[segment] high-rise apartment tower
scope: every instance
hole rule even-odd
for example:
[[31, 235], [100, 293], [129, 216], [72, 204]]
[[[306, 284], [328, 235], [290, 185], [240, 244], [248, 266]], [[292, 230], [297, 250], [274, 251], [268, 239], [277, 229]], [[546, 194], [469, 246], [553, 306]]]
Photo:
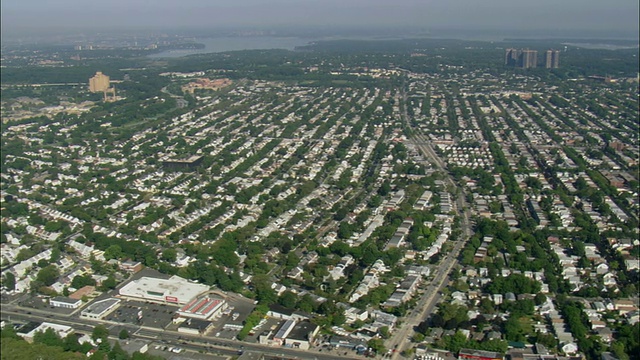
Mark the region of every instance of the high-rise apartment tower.
[[525, 68], [533, 68], [537, 67], [537, 51], [535, 50], [531, 50], [527, 49], [522, 51], [520, 67]]
[[509, 48], [505, 50], [505, 65], [514, 67], [527, 68], [533, 68], [537, 67], [537, 51], [535, 50]]
[[109, 76], [103, 74], [102, 72], [98, 71], [94, 76], [89, 79], [89, 90], [94, 93], [106, 91], [110, 86], [110, 80]]
[[519, 49], [509, 48], [505, 50], [505, 65], [512, 66], [517, 66], [519, 62], [520, 58], [521, 52]]
[[551, 68], [555, 69], [559, 67], [559, 59], [560, 51], [551, 49], [546, 51], [545, 56], [545, 67], [549, 69], [550, 68]]

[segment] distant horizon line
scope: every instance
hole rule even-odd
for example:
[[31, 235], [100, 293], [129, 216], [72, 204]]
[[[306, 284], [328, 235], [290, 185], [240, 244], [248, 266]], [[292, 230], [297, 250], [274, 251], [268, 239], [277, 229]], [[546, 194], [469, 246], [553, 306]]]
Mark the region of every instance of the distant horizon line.
[[377, 26], [373, 27], [351, 26], [327, 26], [309, 25], [305, 26], [289, 25], [278, 26], [219, 26], [215, 27], [189, 26], [160, 27], [128, 26], [113, 28], [77, 27], [79, 28], [39, 27], [2, 28], [0, 35], [3, 41], [13, 41], [26, 40], [34, 38], [48, 38], [64, 36], [94, 36], [117, 35], [144, 36], [166, 34], [196, 37], [237, 36], [272, 36], [281, 37], [290, 36], [303, 38], [308, 37], [320, 38], [334, 36], [346, 37], [350, 36], [371, 37], [395, 37], [408, 38], [418, 36], [423, 37], [446, 38], [463, 40], [484, 41], [533, 40], [611, 40], [640, 41], [640, 33], [614, 30], [566, 29], [561, 30], [544, 28], [538, 29], [519, 29], [472, 27], [468, 28], [456, 27], [394, 26]]

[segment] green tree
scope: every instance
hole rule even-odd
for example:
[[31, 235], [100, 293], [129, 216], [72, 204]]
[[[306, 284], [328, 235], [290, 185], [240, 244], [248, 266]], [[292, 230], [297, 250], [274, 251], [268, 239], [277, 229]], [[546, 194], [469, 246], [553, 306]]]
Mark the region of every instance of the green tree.
[[91, 275], [87, 274], [88, 275], [78, 275], [74, 277], [70, 285], [74, 288], [79, 289], [85, 286], [90, 285], [92, 286], [96, 284], [95, 278], [94, 280]]
[[625, 352], [625, 347], [623, 343], [621, 342], [613, 342], [610, 347], [611, 352], [620, 360], [628, 360], [630, 359], [629, 355]]
[[50, 346], [59, 347], [64, 347], [64, 343], [63, 341], [52, 328], [47, 328], [44, 332], [40, 331], [36, 332], [33, 339], [34, 343], [39, 343]]
[[109, 246], [105, 251], [103, 255], [106, 260], [117, 259], [119, 259], [124, 255], [122, 249], [119, 245], [113, 245]]
[[255, 288], [256, 298], [260, 303], [265, 304], [274, 304], [277, 300], [277, 294], [270, 286], [274, 282], [265, 275], [257, 275], [253, 278], [252, 282]]
[[503, 329], [506, 339], [510, 341], [523, 341], [525, 332], [519, 319], [515, 316], [511, 316], [503, 325]]
[[175, 249], [171, 248], [166, 248], [162, 253], [162, 260], [169, 262], [175, 262], [177, 258], [177, 252]]
[[35, 252], [30, 248], [22, 248], [18, 253], [16, 257], [16, 261], [19, 262], [21, 262], [30, 258], [34, 256], [35, 254]]
[[535, 303], [535, 305], [541, 305], [547, 301], [547, 296], [542, 293], [537, 293], [534, 299]]
[[48, 265], [39, 271], [36, 277], [36, 281], [37, 281], [47, 286], [54, 284], [59, 275], [59, 269], [54, 265]]
[[7, 271], [3, 276], [2, 281], [2, 285], [10, 292], [14, 290], [15, 290], [16, 280], [15, 275], [9, 271]]
[[99, 339], [104, 339], [102, 340], [106, 341], [108, 340], [109, 332], [108, 328], [106, 328], [106, 326], [102, 324], [99, 324], [94, 327], [94, 329], [92, 333], [92, 338], [95, 342]]
[[23, 359], [34, 359], [45, 358], [48, 360], [72, 360], [87, 359], [83, 354], [77, 354], [63, 351], [61, 347], [48, 346], [40, 343], [36, 343], [30, 344], [21, 339], [7, 338], [3, 338], [0, 344], [0, 359], [4, 360]]
[[552, 349], [556, 348], [558, 344], [557, 338], [553, 335], [554, 334], [537, 332], [536, 335], [536, 342], [541, 344], [548, 348], [548, 349]]
[[48, 221], [45, 226], [44, 229], [45, 231], [52, 232], [57, 232], [61, 230], [63, 226], [64, 222], [63, 224], [61, 221]]
[[106, 278], [108, 279], [103, 280], [102, 284], [100, 285], [100, 289], [103, 291], [107, 291], [115, 288], [117, 284], [116, 279], [111, 275]]
[[129, 337], [129, 333], [126, 329], [122, 329], [120, 332], [118, 337], [122, 340], [130, 338]]
[[105, 352], [101, 350], [99, 350], [95, 352], [87, 359], [90, 360], [103, 360], [108, 356], [108, 352]]
[[297, 305], [298, 308], [303, 311], [311, 313], [315, 310], [316, 304], [312, 297], [308, 294], [305, 294], [299, 301]]
[[456, 353], [462, 348], [464, 348], [469, 344], [465, 335], [458, 331], [453, 335], [447, 336], [443, 338], [444, 342], [444, 347], [448, 350], [452, 352]]
[[18, 336], [13, 326], [5, 326], [4, 328], [0, 330], [0, 338], [4, 339], [4, 338], [23, 339], [19, 336]]
[[294, 253], [296, 252], [289, 252], [286, 256], [286, 267], [289, 269], [291, 269], [297, 265], [300, 261], [299, 257]]
[[283, 306], [287, 308], [291, 309], [295, 308], [297, 301], [297, 294], [296, 296], [293, 292], [287, 290], [287, 291], [283, 292], [278, 299], [278, 303]]
[[122, 348], [119, 342], [116, 342], [113, 347], [108, 353], [108, 359], [111, 360], [129, 360], [130, 358], [127, 352], [123, 349]]
[[367, 342], [367, 346], [373, 350], [376, 354], [383, 354], [386, 350], [383, 339], [378, 338], [372, 338]]
[[81, 350], [81, 346], [78, 341], [78, 337], [73, 333], [72, 333], [63, 339], [64, 343], [63, 345], [64, 351], [73, 352], [78, 352]]

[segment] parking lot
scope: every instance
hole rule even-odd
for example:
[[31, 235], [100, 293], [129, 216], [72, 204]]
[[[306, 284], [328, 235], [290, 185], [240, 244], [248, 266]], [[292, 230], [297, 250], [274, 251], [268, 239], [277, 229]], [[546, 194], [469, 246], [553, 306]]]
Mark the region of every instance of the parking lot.
[[228, 340], [235, 339], [239, 331], [222, 329], [221, 327], [219, 328], [215, 327], [213, 331], [209, 333], [209, 336]]
[[[76, 311], [76, 309], [64, 308], [50, 306], [44, 298], [38, 297], [24, 297], [19, 300], [17, 304], [20, 306], [27, 307], [39, 310], [48, 312], [53, 314], [64, 315], [68, 315]], [[84, 306], [85, 304], [81, 305]]]
[[[164, 328], [172, 322], [172, 318], [178, 308], [170, 305], [150, 303], [139, 301], [133, 301], [129, 300], [123, 302], [119, 308], [106, 317], [106, 320], [123, 323], [126, 323], [157, 328]], [[138, 319], [141, 312], [142, 317]]]
[[[252, 312], [255, 307], [253, 300], [238, 296], [227, 296], [226, 300], [229, 304], [230, 308], [223, 314], [216, 318], [212, 319], [213, 325], [213, 330], [209, 332], [209, 336], [225, 339], [235, 339], [239, 331], [240, 330], [234, 330], [224, 329], [224, 324], [235, 323], [242, 324], [242, 321]], [[234, 313], [238, 314], [234, 320]]]
[[[201, 353], [187, 350], [181, 347], [169, 345], [161, 342], [156, 342], [149, 345], [148, 353], [152, 355], [159, 356], [165, 359], [172, 360], [225, 360], [229, 358], [227, 356], [223, 356], [217, 355], [210, 353]], [[182, 350], [178, 353], [174, 352], [176, 347]]]

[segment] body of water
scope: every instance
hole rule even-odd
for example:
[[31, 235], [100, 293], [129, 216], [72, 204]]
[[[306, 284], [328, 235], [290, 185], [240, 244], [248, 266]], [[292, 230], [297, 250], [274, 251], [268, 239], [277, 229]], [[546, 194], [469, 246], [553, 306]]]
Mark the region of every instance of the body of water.
[[638, 46], [632, 46], [615, 44], [601, 43], [571, 43], [567, 42], [562, 44], [564, 45], [578, 47], [587, 49], [608, 50], [612, 50], [631, 49], [638, 48]]
[[180, 57], [189, 55], [245, 50], [270, 49], [281, 49], [292, 50], [297, 46], [304, 46], [316, 39], [289, 37], [278, 37], [259, 36], [255, 37], [225, 37], [203, 38], [199, 38], [194, 41], [205, 45], [204, 49], [191, 49], [169, 50], [154, 54], [148, 56], [154, 58]]

